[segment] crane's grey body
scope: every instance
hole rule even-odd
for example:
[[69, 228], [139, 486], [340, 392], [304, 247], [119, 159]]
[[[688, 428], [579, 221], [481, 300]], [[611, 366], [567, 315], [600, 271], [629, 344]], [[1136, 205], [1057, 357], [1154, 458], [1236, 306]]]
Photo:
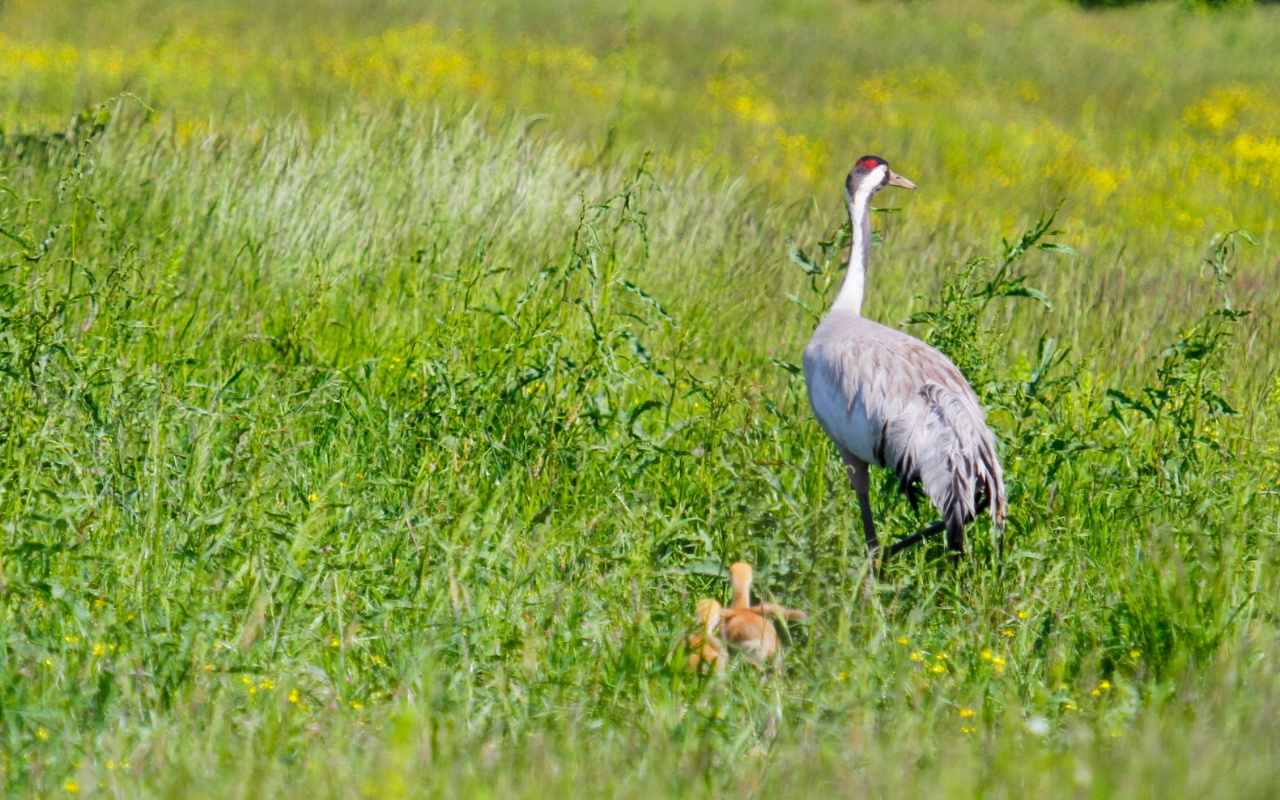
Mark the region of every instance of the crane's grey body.
[[905, 487], [918, 483], [946, 520], [962, 526], [976, 516], [978, 496], [987, 497], [997, 520], [1004, 517], [1004, 487], [992, 436], [976, 396], [957, 368], [941, 352], [906, 334], [848, 312], [835, 311], [823, 320], [804, 352], [804, 367], [811, 405], [820, 425], [841, 451], [847, 463], [851, 455], [859, 462], [891, 469]]
[[865, 157], [850, 175], [848, 187], [853, 238], [849, 270], [833, 307], [819, 325], [804, 352], [804, 370], [811, 406], [820, 425], [839, 449], [858, 497], [868, 546], [875, 551], [879, 546], [870, 512], [868, 463], [891, 469], [906, 488], [918, 484], [943, 516], [943, 522], [909, 538], [912, 542], [945, 528], [949, 549], [962, 550], [964, 526], [987, 504], [997, 525], [1003, 524], [1006, 511], [1005, 490], [994, 441], [975, 393], [958, 369], [940, 351], [909, 335], [860, 316], [870, 238], [869, 203], [875, 192], [887, 185], [915, 187], [890, 171], [880, 158]]

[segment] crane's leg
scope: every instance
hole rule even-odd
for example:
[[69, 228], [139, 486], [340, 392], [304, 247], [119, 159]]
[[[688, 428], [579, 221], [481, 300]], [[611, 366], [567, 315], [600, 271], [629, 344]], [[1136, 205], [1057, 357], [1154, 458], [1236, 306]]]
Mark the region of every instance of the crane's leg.
[[956, 517], [951, 517], [946, 520], [946, 542], [949, 553], [954, 559], [964, 554], [964, 524], [962, 520]]
[[[964, 523], [957, 518], [950, 521], [940, 521], [933, 523], [917, 532], [892, 543], [886, 550], [886, 558], [922, 541], [926, 538], [946, 530], [947, 534], [947, 546], [953, 556], [963, 554], [963, 543]], [[980, 513], [988, 508], [989, 502], [985, 496], [980, 496], [976, 504], [976, 511]], [[1000, 546], [1003, 547], [1003, 538]]]
[[879, 540], [875, 528], [869, 496], [870, 485], [869, 476], [869, 464], [841, 447], [841, 455], [846, 467], [848, 479], [858, 498], [863, 528], [867, 547], [870, 553], [877, 555], [880, 548]]
[[911, 535], [892, 543], [886, 550], [886, 557], [890, 557], [901, 551], [922, 541], [926, 538], [942, 531], [946, 528], [946, 523], [941, 521], [932, 524], [921, 530]]

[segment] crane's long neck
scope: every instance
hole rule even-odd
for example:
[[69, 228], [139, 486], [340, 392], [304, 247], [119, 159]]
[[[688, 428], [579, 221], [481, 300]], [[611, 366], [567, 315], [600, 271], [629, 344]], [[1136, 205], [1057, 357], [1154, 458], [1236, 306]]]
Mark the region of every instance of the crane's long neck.
[[849, 210], [851, 222], [851, 239], [850, 256], [845, 278], [832, 306], [832, 310], [849, 311], [860, 316], [864, 294], [871, 242], [870, 201], [878, 186], [877, 182], [867, 179], [849, 199]]
[[732, 597], [731, 608], [738, 610], [749, 608], [750, 589], [752, 582], [752, 575], [747, 575], [733, 574], [731, 578]]

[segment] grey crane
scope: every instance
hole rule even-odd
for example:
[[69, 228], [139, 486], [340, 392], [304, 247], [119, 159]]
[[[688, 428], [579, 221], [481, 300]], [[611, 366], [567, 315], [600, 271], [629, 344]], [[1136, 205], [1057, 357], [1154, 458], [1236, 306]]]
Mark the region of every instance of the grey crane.
[[998, 527], [1003, 527], [1007, 509], [1001, 466], [977, 396], [957, 367], [941, 352], [914, 337], [861, 316], [871, 239], [870, 204], [875, 193], [889, 185], [914, 190], [915, 184], [892, 171], [880, 156], [864, 156], [857, 161], [846, 181], [852, 240], [847, 274], [829, 312], [819, 324], [805, 350], [803, 364], [811, 407], [821, 427], [837, 446], [858, 499], [867, 548], [876, 557], [881, 549], [870, 506], [869, 463], [892, 469], [905, 491], [923, 491], [944, 519], [892, 544], [884, 555], [890, 555], [945, 529], [948, 550], [957, 555], [963, 552], [964, 527], [986, 506]]

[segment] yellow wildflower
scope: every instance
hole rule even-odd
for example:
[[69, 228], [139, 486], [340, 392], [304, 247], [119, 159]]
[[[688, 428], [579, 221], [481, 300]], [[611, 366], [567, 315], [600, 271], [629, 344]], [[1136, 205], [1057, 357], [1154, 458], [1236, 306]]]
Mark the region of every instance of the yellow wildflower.
[[976, 729], [970, 726], [964, 726], [960, 729], [964, 735], [969, 735], [975, 733]]
[[63, 785], [65, 791], [72, 794], [78, 793], [79, 789], [78, 783], [73, 779], [67, 779]]
[[971, 718], [975, 716], [975, 711], [968, 707], [962, 707], [958, 712], [960, 717], [966, 719]]
[[919, 662], [923, 660], [923, 654], [918, 651], [914, 651], [910, 657], [913, 662]]
[[300, 698], [300, 694], [298, 688], [293, 688], [290, 692], [288, 696], [289, 702], [295, 704], [299, 702]]

